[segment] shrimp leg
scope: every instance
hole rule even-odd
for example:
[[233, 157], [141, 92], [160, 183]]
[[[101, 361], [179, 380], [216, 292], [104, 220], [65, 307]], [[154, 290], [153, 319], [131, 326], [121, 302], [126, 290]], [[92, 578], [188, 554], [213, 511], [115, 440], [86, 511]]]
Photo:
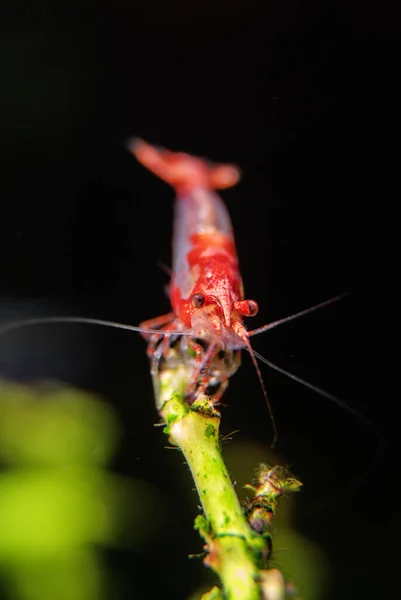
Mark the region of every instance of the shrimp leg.
[[[174, 324], [176, 320], [174, 313], [171, 312], [166, 314], [147, 320], [141, 323], [140, 327], [148, 329], [160, 329], [160, 331], [166, 331], [170, 329], [170, 325]], [[153, 356], [156, 345], [160, 338], [157, 334], [145, 334], [147, 333], [141, 335], [148, 343], [147, 354], [150, 359]]]
[[[174, 312], [169, 312], [169, 313], [144, 321], [139, 326], [148, 329], [156, 329], [161, 328], [166, 325], [174, 321], [175, 317]], [[146, 339], [150, 338], [150, 334], [145, 334], [142, 336]]]

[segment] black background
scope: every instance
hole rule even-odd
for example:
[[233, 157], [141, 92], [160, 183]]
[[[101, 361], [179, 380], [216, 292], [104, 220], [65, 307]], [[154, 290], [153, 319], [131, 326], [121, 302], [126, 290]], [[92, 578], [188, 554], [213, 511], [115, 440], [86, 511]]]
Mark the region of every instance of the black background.
[[[169, 304], [163, 288], [169, 279], [156, 262], [170, 264], [173, 192], [137, 164], [124, 147], [132, 134], [170, 148], [240, 165], [244, 175], [240, 185], [223, 193], [232, 218], [247, 296], [257, 300], [261, 309], [252, 326], [290, 314], [348, 290], [352, 296], [316, 314], [255, 339], [255, 348], [271, 360], [333, 393], [374, 422], [383, 444], [379, 460], [355, 490], [349, 482], [372, 463], [375, 447], [374, 436], [353, 417], [313, 393], [262, 367], [279, 429], [278, 450], [306, 483], [297, 514], [298, 527], [325, 548], [331, 562], [332, 582], [327, 598], [376, 598], [397, 588], [393, 570], [400, 522], [397, 512], [396, 478], [398, 426], [398, 216], [399, 193], [396, 175], [398, 101], [396, 95], [398, 74], [395, 19], [382, 8], [360, 7], [353, 3], [296, 1], [267, 3], [214, 1], [190, 4], [181, 1], [140, 3], [12, 2], [2, 21], [1, 145], [0, 304], [2, 322], [31, 315], [72, 314], [103, 318], [135, 324], [168, 311]], [[175, 453], [164, 452], [161, 431], [152, 427], [156, 419], [144, 343], [136, 334], [87, 326], [62, 325], [20, 329], [0, 338], [1, 374], [23, 381], [50, 376], [99, 393], [114, 405], [125, 425], [125, 435], [114, 469], [161, 485], [173, 497], [171, 528], [164, 529], [157, 548], [145, 548], [142, 553], [115, 553], [105, 558], [119, 582], [119, 599], [139, 593], [157, 568], [154, 597], [184, 598], [201, 578], [201, 564], [187, 561], [186, 555], [201, 549], [195, 534], [188, 534], [196, 508], [196, 496], [180, 498], [180, 486], [187, 475]], [[246, 356], [226, 395], [222, 431], [240, 430], [239, 436], [268, 443], [272, 436], [269, 419], [251, 363]], [[332, 492], [346, 491], [341, 502], [326, 503]], [[176, 581], [175, 564], [187, 574]]]

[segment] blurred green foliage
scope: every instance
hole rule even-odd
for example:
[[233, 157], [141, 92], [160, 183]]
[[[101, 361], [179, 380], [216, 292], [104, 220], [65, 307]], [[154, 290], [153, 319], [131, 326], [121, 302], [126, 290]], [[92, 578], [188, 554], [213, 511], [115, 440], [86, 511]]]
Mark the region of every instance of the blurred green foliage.
[[156, 532], [155, 511], [160, 514], [157, 492], [148, 484], [108, 473], [105, 468], [116, 450], [121, 428], [111, 407], [89, 393], [53, 383], [46, 383], [28, 387], [0, 380], [0, 460], [4, 467], [0, 474], [0, 570], [6, 590], [12, 600], [100, 600], [107, 596], [107, 583], [102, 570], [98, 548], [117, 546], [127, 542], [137, 544], [149, 539]]
[[10, 465], [61, 466], [74, 465], [81, 466], [85, 465], [90, 466], [107, 464], [115, 452], [119, 437], [120, 429], [116, 416], [111, 407], [88, 393], [50, 383], [44, 383], [29, 387], [1, 381], [0, 386], [0, 461]]

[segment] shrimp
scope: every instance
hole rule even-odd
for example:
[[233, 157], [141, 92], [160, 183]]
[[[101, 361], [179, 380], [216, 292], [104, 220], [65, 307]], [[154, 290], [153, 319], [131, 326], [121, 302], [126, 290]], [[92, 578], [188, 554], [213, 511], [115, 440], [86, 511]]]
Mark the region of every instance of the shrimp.
[[[228, 164], [212, 164], [200, 158], [155, 147], [142, 140], [136, 139], [131, 142], [129, 149], [144, 166], [172, 186], [176, 192], [173, 244], [173, 267], [169, 290], [172, 312], [141, 323], [144, 328], [159, 328], [160, 333], [186, 333], [181, 346], [181, 359], [187, 362], [191, 360], [190, 349], [195, 355], [194, 366], [187, 393], [188, 400], [192, 401], [199, 392], [206, 393], [210, 387], [217, 384], [221, 388], [213, 395], [216, 403], [227, 386], [229, 377], [235, 373], [240, 363], [240, 349], [248, 349], [256, 370], [270, 414], [274, 432], [273, 446], [277, 437], [275, 421], [255, 354], [249, 340], [251, 336], [308, 313], [337, 299], [333, 299], [294, 315], [251, 331], [245, 327], [244, 318], [256, 316], [259, 306], [254, 299], [246, 299], [236, 249], [232, 225], [227, 209], [216, 191], [234, 186], [240, 180], [240, 172], [236, 166]], [[154, 377], [157, 373], [161, 358], [166, 357], [169, 346], [166, 337], [160, 345], [160, 335], [144, 333], [144, 337], [148, 340], [148, 355], [151, 361], [151, 371]]]
[[[251, 316], [257, 313], [258, 307], [255, 301], [245, 299], [231, 222], [226, 208], [215, 190], [229, 187], [237, 182], [240, 176], [239, 170], [231, 165], [212, 165], [203, 160], [184, 154], [156, 148], [141, 140], [135, 140], [129, 148], [142, 164], [174, 187], [177, 193], [173, 239], [173, 266], [170, 287], [171, 313], [140, 323], [144, 328], [158, 328], [164, 332], [190, 331], [192, 336], [184, 341], [195, 354], [196, 362], [187, 394], [189, 398], [197, 386], [199, 376], [203, 373], [203, 381], [199, 391], [205, 391], [209, 385], [213, 370], [218, 380], [224, 380], [223, 389], [228, 378], [239, 366], [239, 354], [235, 350], [247, 344], [248, 339], [242, 316]], [[160, 351], [155, 353], [158, 336], [143, 334], [149, 342], [148, 353], [154, 373], [160, 358]], [[217, 361], [219, 353], [226, 356], [226, 368], [212, 369], [212, 365]], [[182, 349], [188, 359], [187, 347]]]

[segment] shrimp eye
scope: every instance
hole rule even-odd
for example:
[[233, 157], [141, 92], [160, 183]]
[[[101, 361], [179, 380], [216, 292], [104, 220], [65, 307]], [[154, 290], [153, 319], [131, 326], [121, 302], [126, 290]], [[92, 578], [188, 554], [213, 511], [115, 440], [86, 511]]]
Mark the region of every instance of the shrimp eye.
[[248, 300], [247, 303], [248, 304], [249, 312], [248, 316], [252, 317], [256, 315], [258, 312], [258, 305], [256, 301], [252, 300]]
[[191, 301], [194, 308], [199, 308], [203, 307], [204, 303], [205, 303], [205, 299], [204, 295], [200, 293], [197, 293], [193, 295]]
[[233, 308], [241, 315], [247, 317], [252, 317], [256, 315], [258, 311], [258, 305], [256, 301], [252, 300], [242, 300], [234, 303]]

